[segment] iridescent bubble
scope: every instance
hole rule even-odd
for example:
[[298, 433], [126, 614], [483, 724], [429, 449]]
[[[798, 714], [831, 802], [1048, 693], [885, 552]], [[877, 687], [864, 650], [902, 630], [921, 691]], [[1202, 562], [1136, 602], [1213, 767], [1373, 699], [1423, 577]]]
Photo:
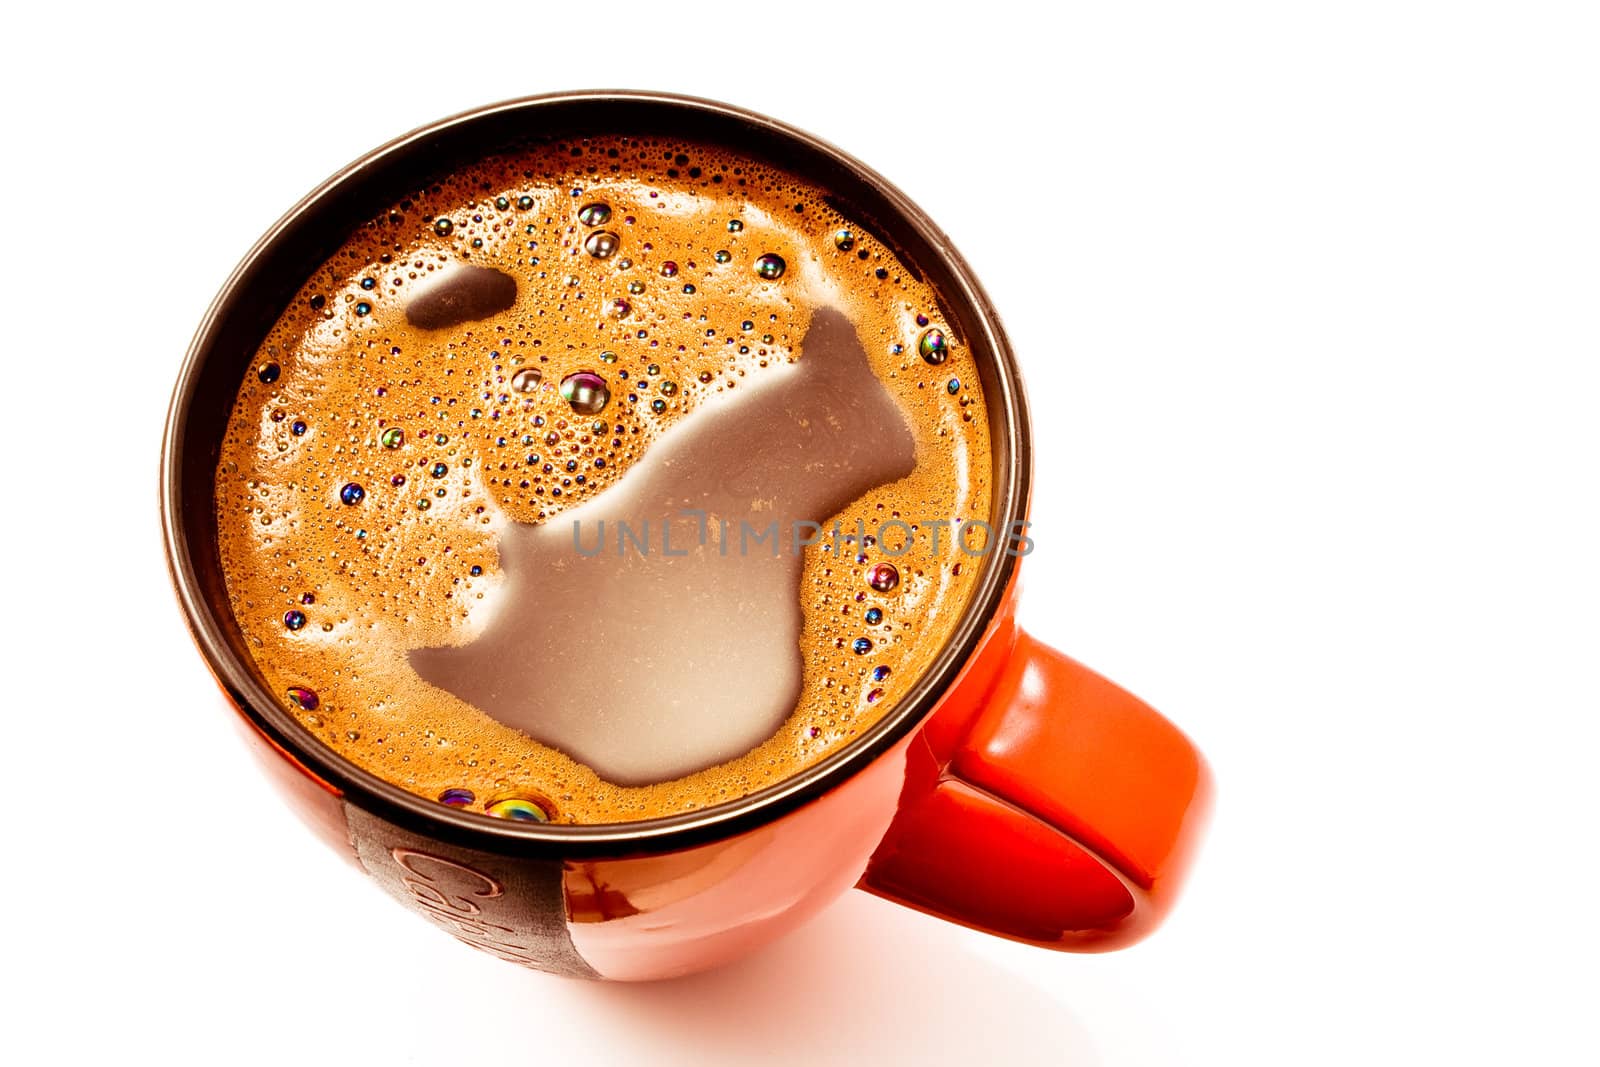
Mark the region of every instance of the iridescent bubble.
[[651, 401], [650, 406], [652, 411], [658, 414], [666, 411], [667, 405], [664, 400], [658, 398]]
[[627, 300], [619, 298], [611, 303], [608, 310], [610, 315], [615, 318], [623, 318], [627, 316], [631, 310], [631, 306]]
[[354, 311], [357, 316], [366, 316], [372, 311], [372, 305], [366, 301], [359, 301], [354, 306]]
[[516, 203], [518, 208], [522, 210], [526, 210], [531, 209], [534, 203], [533, 198], [527, 194], [519, 197]]
[[365, 493], [364, 489], [359, 483], [351, 482], [342, 487], [340, 491], [340, 498], [345, 505], [357, 505], [364, 499]]
[[867, 576], [868, 584], [875, 590], [879, 592], [888, 592], [894, 589], [898, 585], [900, 578], [897, 568], [893, 564], [885, 562], [874, 565], [869, 570]]
[[948, 342], [944, 333], [939, 328], [930, 328], [921, 335], [918, 342], [918, 351], [924, 361], [932, 365], [942, 364], [948, 358], [949, 352]]
[[435, 478], [440, 478], [445, 476], [448, 472], [448, 465], [442, 462], [436, 462], [430, 469], [431, 476]]
[[297, 686], [289, 688], [286, 692], [286, 697], [293, 706], [305, 711], [316, 711], [320, 705], [320, 699], [317, 693], [311, 688]]
[[515, 390], [522, 393], [530, 393], [535, 391], [539, 386], [542, 380], [542, 373], [539, 369], [530, 367], [521, 369], [514, 374], [511, 380], [511, 386]]
[[402, 474], [395, 474], [391, 479], [391, 485], [398, 487], [403, 486], [406, 482], [406, 477]]
[[663, 381], [660, 386], [660, 391], [664, 396], [675, 396], [680, 388], [674, 381]]
[[507, 197], [502, 195], [497, 197], [494, 202], [496, 208], [503, 211], [508, 209], [510, 205], [510, 201]]
[[757, 258], [754, 264], [755, 273], [762, 278], [768, 280], [774, 280], [782, 276], [786, 268], [786, 263], [781, 257], [774, 253], [765, 253]]
[[376, 280], [370, 276], [368, 277], [363, 277], [360, 282], [361, 288], [365, 290], [371, 290], [375, 288], [376, 284]]
[[837, 249], [844, 251], [848, 251], [854, 247], [855, 241], [855, 235], [848, 229], [841, 229], [835, 232], [833, 239]]
[[527, 796], [515, 795], [498, 799], [487, 805], [484, 811], [491, 816], [517, 821], [548, 822], [550, 815], [538, 799]]
[[441, 236], [447, 236], [453, 231], [453, 224], [451, 220], [447, 218], [440, 218], [434, 221], [433, 228], [435, 233]]
[[868, 692], [866, 699], [868, 703], [874, 703], [883, 697], [885, 691], [881, 688], [875, 688]]
[[578, 212], [578, 219], [583, 225], [592, 227], [602, 225], [608, 221], [612, 214], [610, 206], [604, 203], [597, 202], [584, 205]]
[[881, 665], [874, 668], [871, 674], [872, 681], [880, 682], [887, 678], [891, 672], [889, 667]]
[[730, 252], [726, 250], [719, 250], [714, 253], [714, 261], [720, 264], [729, 262], [732, 258]]
[[600, 354], [601, 361], [607, 363], [613, 363], [617, 361], [617, 353], [610, 351], [605, 351]]
[[590, 256], [600, 259], [607, 259], [615, 253], [620, 244], [620, 239], [617, 234], [606, 230], [601, 230], [590, 234], [584, 242], [584, 247]]
[[947, 394], [954, 395], [959, 393], [961, 386], [959, 379], [953, 378], [946, 383]]
[[744, 224], [738, 219], [728, 221], [727, 228], [729, 232], [739, 232], [743, 230]]
[[281, 372], [280, 366], [274, 362], [268, 362], [259, 366], [257, 372], [258, 380], [264, 384], [270, 384], [278, 380]]
[[640, 295], [645, 291], [645, 287], [643, 283], [636, 280], [629, 283], [627, 290], [631, 295]]
[[660, 272], [663, 276], [668, 278], [675, 277], [679, 272], [679, 268], [675, 261], [667, 261], [662, 264]]
[[291, 424], [291, 432], [296, 436], [302, 436], [307, 432], [308, 426], [303, 420], [297, 420]]
[[438, 797], [439, 802], [448, 806], [457, 807], [463, 807], [470, 806], [475, 800], [475, 795], [471, 790], [463, 788], [450, 788], [443, 791]]
[[852, 649], [856, 655], [863, 655], [871, 651], [873, 647], [871, 640], [865, 637], [858, 637], [852, 643]]
[[285, 627], [291, 631], [297, 631], [304, 627], [307, 621], [307, 616], [301, 611], [297, 609], [291, 609], [285, 613], [282, 620]]
[[580, 371], [567, 376], [561, 381], [560, 390], [562, 396], [577, 413], [585, 415], [597, 414], [604, 409], [610, 398], [608, 386], [604, 378], [592, 372]]
[[883, 617], [883, 613], [881, 609], [874, 607], [867, 610], [865, 617], [866, 622], [871, 625], [875, 625], [881, 621]]
[[474, 565], [469, 568], [469, 575], [474, 577], [481, 576], [483, 570], [480, 565]]
[[419, 498], [416, 503], [417, 509], [423, 511], [429, 510], [431, 503], [427, 498]]

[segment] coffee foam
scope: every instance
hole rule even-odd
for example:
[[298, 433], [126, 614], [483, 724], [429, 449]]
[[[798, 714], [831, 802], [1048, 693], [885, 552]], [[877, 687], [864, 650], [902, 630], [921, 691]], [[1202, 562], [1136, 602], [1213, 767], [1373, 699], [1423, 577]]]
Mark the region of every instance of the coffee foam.
[[[648, 139], [596, 138], [488, 160], [416, 193], [361, 229], [309, 280], [263, 342], [234, 406], [217, 471], [219, 548], [234, 613], [263, 677], [277, 693], [313, 689], [316, 708], [291, 706], [300, 722], [339, 755], [423, 797], [470, 790], [473, 811], [513, 794], [537, 797], [559, 822], [616, 822], [672, 814], [735, 798], [791, 775], [845, 745], [889, 709], [938, 653], [965, 607], [979, 568], [947, 537], [934, 555], [920, 526], [913, 551], [889, 557], [882, 546], [804, 549], [799, 581], [799, 692], [791, 713], [745, 755], [656, 784], [620, 785], [418, 676], [412, 650], [468, 646], [483, 637], [507, 589], [498, 546], [522, 524], [548, 524], [606, 493], [669, 428], [730, 393], [752, 388], [805, 355], [804, 341], [822, 309], [836, 308], [849, 320], [873, 373], [905, 418], [918, 462], [908, 475], [867, 491], [818, 523], [876, 531], [882, 522], [989, 517], [989, 442], [980, 387], [963, 341], [939, 313], [935, 292], [872, 236], [828, 207], [822, 191], [780, 171], [717, 149]], [[559, 393], [562, 380], [581, 370], [605, 377], [611, 399], [597, 415], [579, 415]], [[545, 664], [550, 686], [567, 672], [626, 670], [632, 650], [610, 646]], [[933, 367], [916, 354], [925, 330], [942, 329], [949, 340], [949, 361]], [[898, 569], [898, 585], [883, 593], [865, 575], [883, 561]], [[615, 236], [615, 251], [598, 258], [584, 247], [597, 232]], [[767, 253], [783, 258], [782, 275], [765, 279], [752, 268]], [[589, 204], [609, 205], [609, 218], [591, 225], [579, 215]], [[511, 387], [518, 371], [541, 372], [531, 393]], [[705, 668], [734, 678], [746, 665], [732, 658]], [[355, 504], [340, 497], [348, 485], [362, 487]], [[385, 433], [399, 429], [404, 441], [386, 448]], [[297, 630], [285, 626], [287, 612], [305, 616]]]

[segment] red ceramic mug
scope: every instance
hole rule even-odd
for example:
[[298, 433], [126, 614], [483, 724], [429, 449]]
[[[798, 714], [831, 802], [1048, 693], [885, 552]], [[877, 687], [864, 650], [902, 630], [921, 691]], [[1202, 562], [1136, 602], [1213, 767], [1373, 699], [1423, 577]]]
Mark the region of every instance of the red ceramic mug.
[[271, 228], [229, 279], [198, 330], [175, 390], [162, 453], [162, 516], [172, 577], [193, 635], [263, 763], [293, 808], [323, 839], [400, 901], [462, 940], [508, 960], [571, 976], [640, 980], [683, 974], [725, 962], [797, 926], [851, 885], [975, 929], [1051, 948], [1094, 952], [1126, 945], [1150, 931], [1169, 907], [1193, 852], [1211, 795], [1208, 768], [1186, 737], [1144, 703], [1019, 629], [1014, 620], [1019, 558], [997, 550], [975, 561], [983, 570], [970, 604], [940, 656], [897, 705], [851, 745], [797, 775], [732, 802], [694, 812], [634, 823], [584, 826], [506, 822], [452, 809], [407, 793], [342, 760], [296, 724], [255, 674], [230, 610], [217, 552], [212, 478], [234, 391], [263, 336], [305, 278], [369, 215], [437, 173], [519, 143], [600, 130], [659, 134], [727, 145], [812, 178], [834, 192], [840, 206], [930, 279], [980, 375], [992, 433], [993, 528], [1008, 529], [1026, 517], [1031, 471], [1028, 416], [1015, 361], [992, 305], [946, 237], [901, 192], [858, 162], [804, 132], [727, 105], [654, 93], [602, 92], [542, 96], [500, 104], [434, 123], [374, 151], [327, 181]]

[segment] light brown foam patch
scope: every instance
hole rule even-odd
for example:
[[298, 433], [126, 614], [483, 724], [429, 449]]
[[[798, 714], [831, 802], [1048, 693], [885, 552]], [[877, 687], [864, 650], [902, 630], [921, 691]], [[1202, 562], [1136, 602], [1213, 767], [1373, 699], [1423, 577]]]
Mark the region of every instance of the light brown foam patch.
[[[607, 823], [670, 814], [734, 798], [794, 773], [845, 744], [887, 710], [935, 656], [965, 607], [978, 567], [945, 536], [934, 554], [927, 520], [987, 517], [990, 503], [988, 434], [979, 384], [958, 336], [946, 364], [931, 367], [916, 355], [918, 336], [942, 327], [934, 294], [871, 236], [827, 208], [815, 188], [749, 161], [696, 146], [611, 138], [491, 160], [417, 194], [363, 228], [310, 279], [266, 339], [235, 403], [217, 474], [219, 543], [234, 611], [264, 677], [280, 694], [300, 685], [318, 692], [319, 707], [296, 712], [304, 726], [349, 761], [430, 799], [453, 787], [472, 791], [475, 811], [502, 795], [525, 791], [549, 799], [561, 820]], [[888, 519], [916, 525], [916, 548], [901, 556], [806, 549], [800, 582], [802, 675], [799, 701], [774, 734], [741, 758], [655, 786], [621, 787], [418, 677], [407, 659], [410, 649], [465, 645], [480, 635], [505, 584], [497, 547], [513, 523], [547, 523], [601, 494], [667, 429], [716, 395], [748, 387], [795, 358], [817, 307], [841, 307], [915, 439], [916, 469], [817, 521], [874, 532]], [[515, 282], [445, 312], [408, 320], [407, 307], [465, 267], [492, 269]], [[581, 370], [603, 375], [612, 397], [597, 416], [578, 416], [559, 393], [562, 379]], [[569, 670], [626, 670], [631, 650], [613, 646], [547, 663], [552, 686]], [[871, 588], [865, 574], [881, 561], [895, 565], [900, 582], [888, 593]], [[615, 251], [601, 259], [583, 247], [596, 231], [616, 235]], [[767, 253], [786, 261], [782, 276], [764, 279], [753, 267]], [[610, 218], [591, 227], [578, 216], [589, 204], [607, 204]], [[519, 370], [541, 375], [531, 393], [512, 388]], [[733, 656], [708, 668], [734, 677], [744, 666]], [[342, 487], [362, 486], [358, 504], [341, 502]], [[306, 616], [298, 631], [284, 626], [290, 610]], [[849, 249], [834, 242], [841, 228], [854, 235]]]

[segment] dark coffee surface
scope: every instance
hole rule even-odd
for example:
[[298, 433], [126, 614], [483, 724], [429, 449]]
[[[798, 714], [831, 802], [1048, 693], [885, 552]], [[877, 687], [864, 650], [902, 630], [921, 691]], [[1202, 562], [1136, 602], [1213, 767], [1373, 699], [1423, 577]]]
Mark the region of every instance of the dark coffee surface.
[[[834, 513], [861, 494], [909, 474], [914, 465], [914, 440], [891, 396], [875, 379], [849, 322], [833, 309], [814, 314], [798, 362], [770, 369], [744, 389], [713, 397], [660, 438], [612, 489], [553, 521], [511, 526], [499, 543], [500, 565], [507, 585], [483, 634], [468, 644], [413, 651], [411, 662], [423, 679], [575, 758], [618, 785], [649, 785], [737, 758], [776, 732], [801, 697], [801, 551], [795, 546], [813, 533], [801, 523]], [[582, 662], [594, 646], [628, 650], [625, 670], [565, 671], [558, 686], [546, 677], [550, 662]]]
[[976, 375], [929, 289], [870, 236], [826, 207], [823, 191], [734, 155], [700, 147], [610, 137], [487, 161], [380, 214], [314, 275], [268, 337], [240, 391], [218, 469], [219, 539], [235, 613], [263, 672], [309, 730], [351, 761], [415, 793], [498, 815], [599, 823], [666, 815], [732, 798], [805, 768], [873, 723], [937, 653], [960, 616], [978, 568], [940, 523], [988, 516], [989, 442]]

